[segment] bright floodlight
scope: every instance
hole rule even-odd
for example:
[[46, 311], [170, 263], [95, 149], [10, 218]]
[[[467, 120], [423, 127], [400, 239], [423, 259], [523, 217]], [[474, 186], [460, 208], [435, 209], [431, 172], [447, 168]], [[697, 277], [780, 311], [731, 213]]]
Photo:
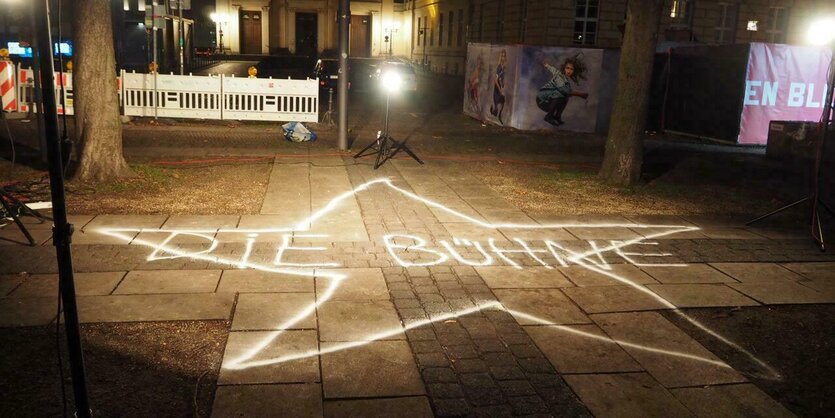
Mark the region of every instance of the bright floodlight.
[[807, 33], [807, 39], [809, 43], [816, 45], [830, 45], [835, 39], [835, 18], [827, 18], [815, 21], [810, 26]]
[[226, 19], [225, 15], [222, 13], [210, 13], [210, 18], [213, 22], [218, 23], [223, 23], [227, 20]]
[[381, 80], [383, 88], [390, 92], [390, 93], [399, 91], [403, 83], [402, 78], [398, 71], [393, 70], [389, 70], [384, 72]]

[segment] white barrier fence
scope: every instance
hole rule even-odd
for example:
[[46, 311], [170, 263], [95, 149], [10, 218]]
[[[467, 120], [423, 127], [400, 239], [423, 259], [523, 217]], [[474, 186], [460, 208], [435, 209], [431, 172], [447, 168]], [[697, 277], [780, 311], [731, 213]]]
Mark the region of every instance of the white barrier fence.
[[[118, 79], [120, 102], [122, 113], [127, 116], [187, 118], [229, 120], [292, 121], [305, 122], [318, 122], [319, 94], [318, 80], [266, 79], [229, 77], [222, 75], [208, 76], [149, 74], [122, 71]], [[28, 112], [34, 100], [33, 70], [20, 68], [12, 72], [14, 106], [4, 106], [4, 111]], [[64, 99], [68, 116], [73, 114], [73, 96], [72, 77], [67, 73], [60, 82], [56, 73], [55, 87], [59, 113], [63, 113], [60, 84], [64, 83]]]

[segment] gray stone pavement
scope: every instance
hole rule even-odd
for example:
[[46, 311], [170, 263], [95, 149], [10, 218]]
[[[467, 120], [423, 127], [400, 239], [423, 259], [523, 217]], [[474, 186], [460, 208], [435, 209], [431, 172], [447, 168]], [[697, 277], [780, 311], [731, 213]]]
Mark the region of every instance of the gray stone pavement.
[[[678, 308], [835, 303], [835, 256], [817, 251], [800, 232], [741, 227], [737, 221], [693, 216], [530, 216], [451, 163], [432, 162], [423, 167], [398, 159], [373, 172], [367, 163], [340, 157], [283, 157], [276, 158], [260, 216], [72, 216], [76, 229], [73, 245], [81, 322], [111, 322], [231, 319], [231, 325], [214, 402], [214, 416], [248, 415], [307, 416], [705, 416], [728, 415], [786, 416], [791, 414], [727, 364], [658, 313]], [[13, 224], [0, 230], [0, 327], [47, 325], [56, 320], [57, 271], [47, 225], [28, 222], [41, 246], [26, 247]], [[779, 368], [746, 353], [761, 375], [778, 377]]]

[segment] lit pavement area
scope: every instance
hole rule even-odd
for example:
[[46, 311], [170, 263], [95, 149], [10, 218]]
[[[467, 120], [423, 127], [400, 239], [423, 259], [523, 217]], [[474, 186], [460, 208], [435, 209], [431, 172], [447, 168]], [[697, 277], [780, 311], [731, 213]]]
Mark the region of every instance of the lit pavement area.
[[[376, 171], [347, 157], [276, 158], [260, 215], [184, 216], [74, 216], [73, 250], [81, 322], [232, 320], [213, 406], [213, 416], [459, 416], [555, 415], [560, 416], [698, 416], [734, 415], [791, 416], [790, 412], [751, 383], [748, 374], [735, 370], [659, 313], [680, 308], [835, 303], [835, 256], [817, 251], [804, 236], [792, 231], [744, 228], [737, 221], [703, 217], [645, 216], [529, 216], [453, 163], [431, 162], [422, 167], [411, 161], [395, 160]], [[49, 243], [49, 225], [28, 224], [41, 246], [26, 247], [13, 224], [0, 231], [0, 327], [54, 324], [57, 280], [54, 248]], [[694, 326], [744, 355], [759, 377], [780, 379], [779, 364], [770, 364], [678, 310]]]

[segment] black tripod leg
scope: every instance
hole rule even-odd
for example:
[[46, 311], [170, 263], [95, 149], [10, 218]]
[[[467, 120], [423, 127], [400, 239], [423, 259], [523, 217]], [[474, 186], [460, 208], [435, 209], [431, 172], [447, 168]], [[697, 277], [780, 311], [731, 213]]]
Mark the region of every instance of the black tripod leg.
[[[821, 251], [825, 251], [825, 243], [822, 226], [819, 213], [816, 211], [813, 217], [814, 217], [813, 222], [815, 230], [812, 234], [813, 239], [818, 246]], [[817, 232], [817, 234], [814, 233]]]
[[414, 153], [407, 146], [406, 147], [405, 142], [401, 145], [401, 149], [414, 159], [416, 161], [420, 164], [424, 164], [424, 162]]
[[835, 210], [826, 203], [821, 199], [819, 197], [818, 202], [826, 211], [830, 213], [830, 215], [835, 216]]
[[389, 154], [390, 145], [389, 142], [390, 138], [387, 136], [382, 136], [380, 139], [380, 144], [375, 161], [373, 168], [376, 170], [381, 166], [390, 158], [391, 154]]
[[379, 140], [378, 138], [377, 140], [373, 141], [368, 145], [356, 154], [355, 154], [353, 158], [358, 158], [362, 157], [366, 155], [370, 155], [371, 153], [367, 154], [363, 154], [370, 149], [373, 149], [374, 146], [378, 144]]
[[30, 246], [35, 246], [36, 242], [23, 224], [19, 219], [17, 215], [13, 212], [11, 208], [7, 203], [4, 196], [0, 194], [0, 202], [5, 210], [9, 214], [20, 230], [28, 240]]
[[764, 215], [758, 217], [746, 223], [745, 226], [749, 226], [759, 221], [767, 218], [793, 207], [808, 201], [811, 197], [806, 197], [797, 201], [775, 210], [771, 212]]

